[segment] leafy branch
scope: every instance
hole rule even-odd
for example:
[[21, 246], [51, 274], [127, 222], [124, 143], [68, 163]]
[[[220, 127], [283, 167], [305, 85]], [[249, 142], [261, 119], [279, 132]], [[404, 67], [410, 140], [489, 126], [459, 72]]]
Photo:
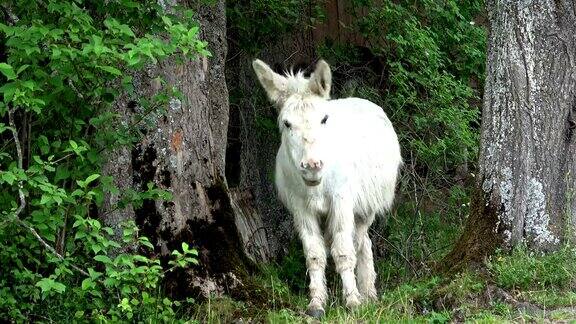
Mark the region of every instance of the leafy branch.
[[[41, 244], [49, 251], [64, 262], [65, 258], [60, 254], [49, 244], [43, 239], [33, 227], [29, 225], [20, 218], [20, 215], [26, 206], [26, 200], [23, 188], [23, 180], [18, 180], [19, 205], [14, 214], [14, 219], [22, 226], [31, 232], [31, 233], [37, 240]], [[8, 109], [8, 116], [10, 128], [16, 146], [18, 166], [21, 170], [23, 167], [23, 157], [22, 150], [18, 134], [18, 131], [15, 124], [13, 115], [14, 109]], [[86, 276], [89, 276], [88, 272], [71, 263], [71, 267], [80, 273]]]

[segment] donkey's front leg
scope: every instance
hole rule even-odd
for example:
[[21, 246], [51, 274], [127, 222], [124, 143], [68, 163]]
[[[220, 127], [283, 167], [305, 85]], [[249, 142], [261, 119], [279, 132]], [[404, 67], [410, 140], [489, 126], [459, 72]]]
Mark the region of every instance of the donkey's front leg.
[[352, 203], [340, 196], [336, 196], [333, 202], [332, 213], [330, 219], [329, 229], [331, 233], [332, 240], [331, 253], [335, 263], [337, 272], [341, 275], [343, 290], [343, 294], [347, 308], [353, 308], [360, 305], [360, 295], [358, 291], [354, 272], [356, 265], [356, 256], [353, 237], [355, 228], [354, 225], [354, 216]]
[[322, 317], [325, 313], [323, 307], [327, 298], [327, 291], [325, 279], [326, 255], [326, 250], [324, 240], [316, 217], [309, 215], [300, 215], [295, 217], [295, 224], [300, 236], [303, 246], [306, 261], [307, 269], [310, 279], [309, 292], [310, 290], [310, 301], [305, 314], [318, 318]]

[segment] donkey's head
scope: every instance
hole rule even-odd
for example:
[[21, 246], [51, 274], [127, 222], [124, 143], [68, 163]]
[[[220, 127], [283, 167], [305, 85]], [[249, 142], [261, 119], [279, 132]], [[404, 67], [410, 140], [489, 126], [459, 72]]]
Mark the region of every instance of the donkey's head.
[[330, 68], [326, 62], [320, 59], [309, 79], [305, 78], [301, 72], [296, 74], [290, 73], [283, 76], [276, 73], [267, 65], [258, 59], [253, 62], [253, 67], [259, 80], [271, 101], [276, 105], [279, 111], [278, 123], [282, 134], [282, 140], [291, 164], [300, 171], [303, 181], [309, 186], [318, 185], [321, 181], [330, 145], [327, 124], [329, 120], [329, 112], [325, 107], [330, 94], [331, 82], [331, 73]]

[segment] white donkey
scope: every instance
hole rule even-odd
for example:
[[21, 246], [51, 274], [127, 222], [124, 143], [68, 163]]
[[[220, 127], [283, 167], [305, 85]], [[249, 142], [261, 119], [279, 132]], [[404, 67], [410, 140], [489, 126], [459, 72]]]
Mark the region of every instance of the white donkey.
[[327, 293], [325, 278], [326, 257], [329, 250], [342, 281], [343, 293], [347, 307], [352, 308], [359, 305], [363, 300], [376, 298], [372, 244], [367, 231], [377, 214], [382, 214], [390, 208], [393, 201], [398, 172], [402, 161], [397, 136], [391, 123], [381, 107], [367, 100], [356, 98], [329, 100], [331, 85], [331, 72], [327, 62], [320, 60], [310, 78], [306, 79], [302, 73], [282, 75], [276, 73], [262, 61], [254, 60], [253, 67], [259, 80], [272, 102], [276, 104], [279, 110], [278, 122], [282, 137], [281, 145], [277, 154], [275, 179], [279, 197], [294, 217], [295, 226], [302, 240], [310, 282], [310, 301], [306, 314], [316, 317], [323, 316]]

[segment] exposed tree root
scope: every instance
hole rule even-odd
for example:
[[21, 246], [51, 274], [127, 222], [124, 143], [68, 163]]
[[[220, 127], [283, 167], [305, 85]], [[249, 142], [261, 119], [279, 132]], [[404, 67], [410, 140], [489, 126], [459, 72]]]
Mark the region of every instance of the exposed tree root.
[[463, 269], [468, 266], [476, 267], [482, 264], [486, 257], [495, 251], [496, 248], [502, 245], [502, 235], [498, 232], [499, 210], [499, 205], [493, 200], [489, 200], [489, 195], [483, 192], [481, 188], [477, 188], [473, 194], [471, 199], [470, 214], [467, 220], [463, 233], [456, 243], [452, 251], [440, 262], [437, 270], [444, 273], [454, 273]]

